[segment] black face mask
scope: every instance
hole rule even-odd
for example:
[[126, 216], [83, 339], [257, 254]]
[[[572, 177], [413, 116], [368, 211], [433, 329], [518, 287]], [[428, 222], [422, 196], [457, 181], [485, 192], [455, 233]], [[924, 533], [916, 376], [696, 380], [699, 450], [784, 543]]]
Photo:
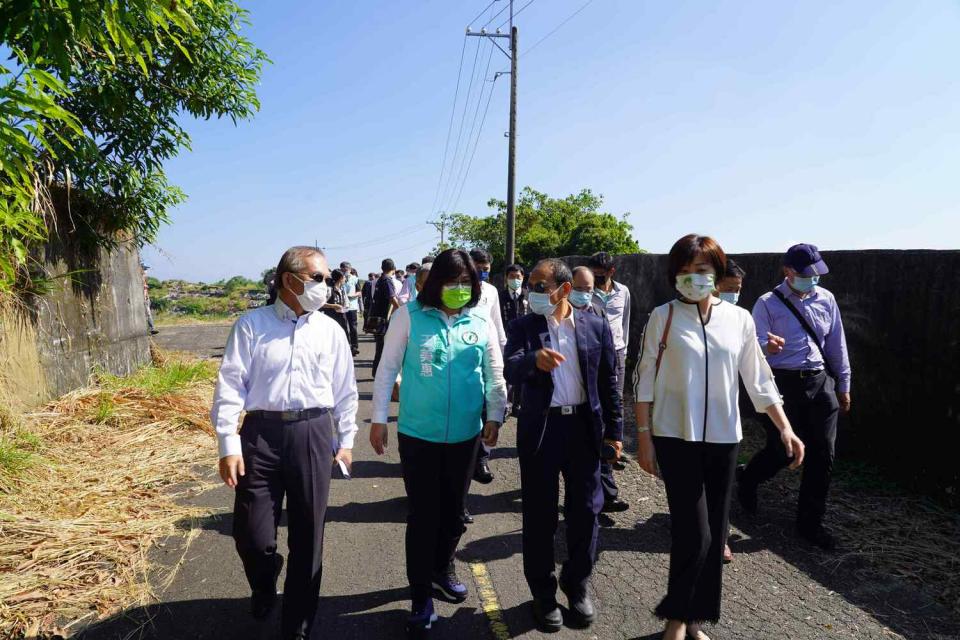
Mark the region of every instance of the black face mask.
[[608, 279], [608, 275], [595, 275], [595, 284], [601, 286], [606, 284]]

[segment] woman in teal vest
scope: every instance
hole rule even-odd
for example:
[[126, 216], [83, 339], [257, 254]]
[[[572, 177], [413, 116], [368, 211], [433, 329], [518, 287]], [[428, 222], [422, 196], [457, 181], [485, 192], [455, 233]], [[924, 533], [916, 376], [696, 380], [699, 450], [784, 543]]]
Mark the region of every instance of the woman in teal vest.
[[371, 444], [379, 455], [387, 448], [387, 422], [391, 392], [398, 375], [402, 372], [398, 426], [398, 447], [408, 502], [406, 541], [407, 574], [411, 589], [412, 610], [406, 626], [411, 637], [425, 637], [435, 619], [433, 596], [460, 603], [467, 598], [467, 587], [458, 580], [454, 566], [454, 553], [465, 529], [461, 517], [481, 435], [488, 446], [495, 446], [500, 422], [480, 423], [484, 405], [488, 416], [504, 416], [506, 392], [499, 341], [487, 313], [474, 310], [481, 292], [480, 280], [468, 252], [450, 249], [438, 255], [417, 298], [396, 311], [390, 322], [374, 387]]

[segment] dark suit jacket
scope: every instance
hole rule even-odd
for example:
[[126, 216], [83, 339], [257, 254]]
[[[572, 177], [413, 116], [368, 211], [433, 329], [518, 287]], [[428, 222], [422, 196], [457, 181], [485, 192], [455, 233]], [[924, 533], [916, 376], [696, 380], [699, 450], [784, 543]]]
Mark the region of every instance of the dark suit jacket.
[[526, 291], [521, 289], [516, 300], [511, 297], [509, 289], [505, 288], [499, 291], [499, 297], [502, 316], [505, 324], [525, 315], [525, 305], [527, 297]]
[[[598, 315], [573, 309], [580, 366], [591, 412], [590, 418], [595, 434], [595, 444], [599, 456], [604, 439], [622, 441], [622, 405], [617, 386], [617, 359], [609, 323]], [[548, 333], [546, 317], [536, 314], [528, 314], [508, 324], [508, 339], [505, 349], [505, 376], [508, 382], [521, 388], [520, 414], [518, 420], [518, 449], [529, 447], [537, 450], [542, 440], [554, 389], [552, 375], [536, 368], [536, 352], [543, 347], [541, 335]]]

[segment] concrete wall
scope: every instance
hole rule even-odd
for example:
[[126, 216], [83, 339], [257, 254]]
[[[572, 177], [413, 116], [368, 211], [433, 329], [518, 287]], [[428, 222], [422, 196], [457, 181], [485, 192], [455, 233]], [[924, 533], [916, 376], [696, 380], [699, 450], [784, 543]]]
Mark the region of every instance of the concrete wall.
[[125, 374], [150, 361], [150, 346], [138, 252], [131, 248], [121, 248], [112, 252], [102, 252], [97, 265], [68, 277], [62, 277], [83, 268], [66, 257], [60, 247], [53, 243], [45, 251], [47, 273], [56, 278], [57, 285], [54, 292], [37, 300], [28, 316], [7, 316], [0, 319], [0, 358], [4, 362], [5, 380], [0, 380], [7, 398], [15, 404], [33, 406], [87, 384], [93, 371], [101, 370], [116, 374]]
[[[854, 413], [842, 422], [838, 445], [843, 455], [877, 464], [907, 483], [955, 501], [960, 490], [960, 465], [957, 454], [960, 437], [960, 251], [840, 251], [823, 253], [832, 272], [821, 283], [836, 295], [843, 319], [852, 361]], [[635, 358], [647, 316], [651, 309], [674, 297], [674, 291], [666, 276], [667, 259], [664, 255], [639, 254], [617, 257], [617, 279], [630, 287], [632, 295], [632, 321], [629, 356]], [[731, 255], [747, 272], [740, 304], [750, 310], [759, 296], [781, 281], [781, 254]], [[585, 257], [570, 257], [570, 265], [585, 264]]]

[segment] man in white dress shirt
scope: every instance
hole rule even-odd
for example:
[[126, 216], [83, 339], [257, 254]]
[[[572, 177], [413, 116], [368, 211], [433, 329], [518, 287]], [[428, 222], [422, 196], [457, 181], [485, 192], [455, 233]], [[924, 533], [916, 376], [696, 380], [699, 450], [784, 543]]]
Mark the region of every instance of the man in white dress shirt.
[[[489, 278], [492, 261], [490, 254], [484, 249], [474, 249], [469, 252], [481, 281], [481, 296], [477, 309], [488, 309], [499, 343], [501, 352], [505, 346], [507, 341], [500, 305], [500, 294], [496, 287], [489, 282]], [[478, 453], [473, 479], [483, 484], [488, 484], [493, 481], [494, 476], [489, 466], [490, 448], [482, 443]], [[472, 522], [471, 516], [465, 510], [464, 519], [468, 522]], [[503, 421], [504, 416], [489, 417], [490, 420]]]
[[[287, 498], [289, 562], [283, 593], [282, 640], [310, 638], [321, 584], [324, 523], [333, 462], [351, 467], [358, 400], [351, 349], [343, 331], [332, 319], [317, 311], [326, 301], [329, 270], [324, 254], [315, 247], [292, 247], [281, 257], [274, 281], [279, 293], [273, 304], [250, 311], [237, 320], [228, 339], [218, 377], [211, 416], [219, 439], [220, 475], [227, 485], [236, 489], [233, 534], [252, 591], [251, 608], [255, 618], [268, 617], [276, 600], [276, 584], [284, 560], [277, 552], [277, 534], [284, 494]], [[241, 413], [246, 411], [242, 429], [238, 430]]]

